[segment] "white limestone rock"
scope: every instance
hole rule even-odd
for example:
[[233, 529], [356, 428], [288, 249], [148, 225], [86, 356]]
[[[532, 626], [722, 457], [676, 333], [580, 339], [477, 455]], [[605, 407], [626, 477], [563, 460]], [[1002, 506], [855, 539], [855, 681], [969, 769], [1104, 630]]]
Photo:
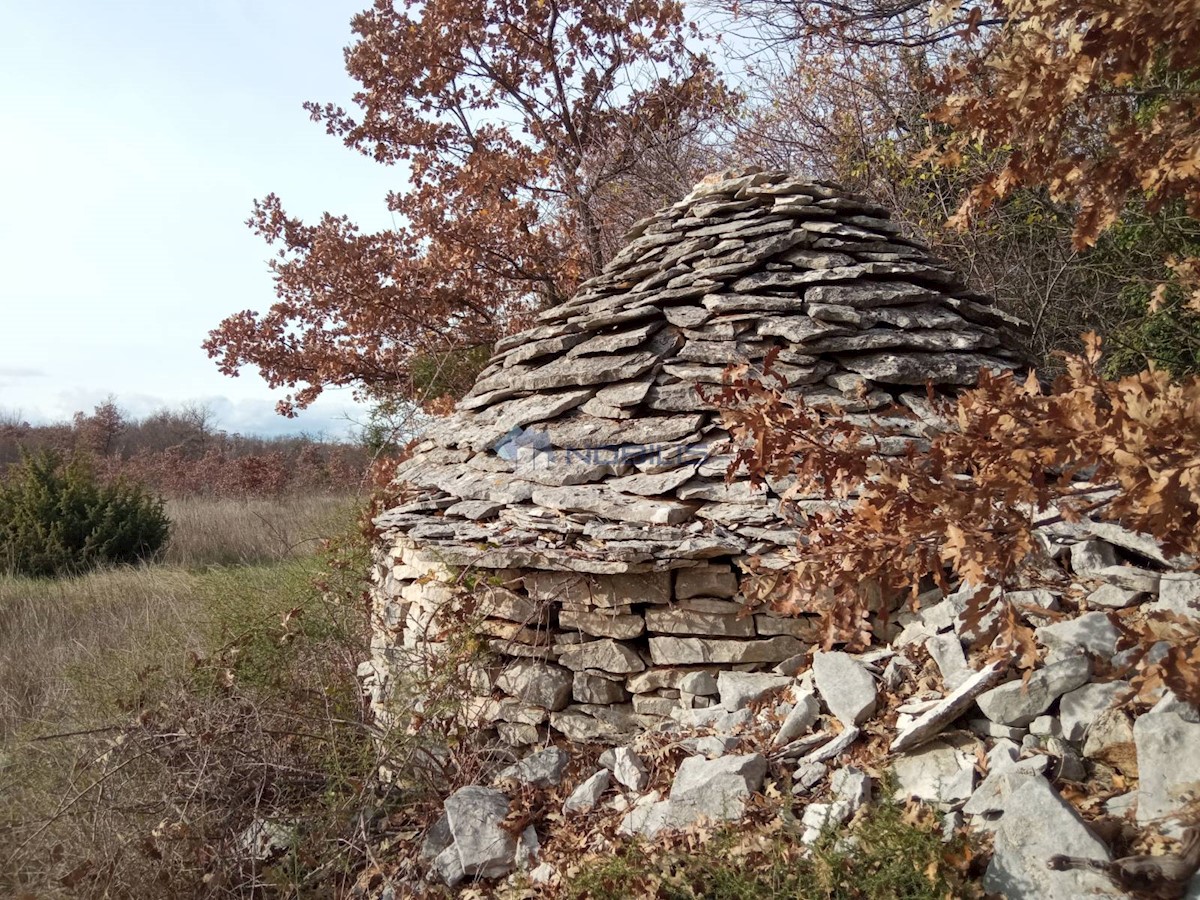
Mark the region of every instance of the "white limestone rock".
[[830, 785], [833, 798], [837, 801], [849, 803], [855, 812], [870, 800], [871, 790], [871, 778], [866, 772], [853, 766], [847, 766], [835, 772], [831, 779]]
[[939, 741], [929, 743], [897, 758], [894, 763], [897, 785], [897, 799], [909, 797], [944, 805], [951, 805], [963, 802], [971, 796], [975, 780], [974, 760], [971, 754], [955, 746]]
[[814, 694], [809, 691], [799, 691], [797, 695], [796, 701], [782, 723], [772, 742], [772, 746], [781, 747], [791, 742], [809, 730], [815, 723], [819, 714], [819, 704]]
[[987, 691], [976, 698], [976, 703], [987, 718], [994, 722], [1006, 725], [1023, 726], [1044, 712], [1058, 697], [1083, 685], [1089, 678], [1092, 667], [1085, 656], [1073, 656], [1035, 671], [1026, 683], [1020, 680], [1009, 682]]
[[953, 691], [967, 681], [975, 673], [968, 665], [959, 637], [954, 632], [932, 636], [924, 645], [937, 666], [942, 676], [943, 682], [948, 690]]
[[750, 796], [760, 788], [767, 769], [767, 760], [760, 753], [736, 756], [725, 756], [711, 760], [696, 756], [684, 760], [677, 771], [669, 796], [670, 806], [666, 819], [670, 827], [679, 829], [688, 827], [702, 819], [717, 822], [735, 820], [741, 817]]
[[744, 640], [661, 636], [649, 638], [651, 658], [655, 666], [705, 664], [776, 663], [802, 652], [805, 646], [792, 637], [781, 636], [763, 640]]
[[568, 647], [559, 654], [558, 663], [573, 671], [593, 669], [616, 674], [629, 674], [643, 671], [647, 666], [634, 650], [628, 646], [611, 639], [604, 639]]
[[680, 569], [675, 576], [675, 598], [681, 600], [697, 597], [732, 598], [738, 593], [738, 583], [736, 575], [728, 565], [710, 565]]
[[496, 686], [507, 694], [527, 705], [541, 707], [549, 711], [557, 711], [566, 707], [570, 700], [572, 689], [572, 672], [556, 665], [527, 659], [514, 662], [498, 675]]
[[622, 820], [617, 829], [618, 835], [630, 837], [637, 835], [651, 840], [668, 826], [668, 819], [672, 806], [669, 800], [659, 799], [658, 792], [652, 792], [637, 803]]
[[645, 616], [646, 627], [651, 633], [660, 634], [697, 635], [707, 637], [751, 638], [756, 635], [754, 619], [750, 616], [724, 615], [683, 608], [674, 609], [670, 608], [654, 609], [646, 609]]
[[510, 780], [529, 787], [547, 788], [560, 784], [570, 760], [569, 754], [554, 745], [534, 753], [517, 763], [501, 771], [494, 780], [497, 785]]
[[877, 700], [877, 690], [873, 677], [860, 663], [848, 654], [838, 651], [814, 653], [812, 670], [816, 687], [829, 711], [847, 726], [860, 725], [874, 714]]
[[578, 609], [563, 609], [559, 610], [559, 626], [565, 629], [574, 629], [589, 635], [624, 640], [635, 639], [645, 631], [645, 621], [641, 615], [619, 614], [614, 611], [600, 610], [590, 611]]
[[571, 696], [578, 703], [607, 705], [625, 703], [628, 699], [628, 695], [621, 681], [608, 678], [585, 671], [574, 672]]
[[1192, 618], [1200, 618], [1200, 575], [1193, 573], [1169, 573], [1162, 576], [1158, 600], [1146, 608], [1151, 611], [1165, 611]]
[[587, 813], [594, 809], [611, 784], [612, 774], [608, 769], [600, 769], [574, 789], [563, 804], [563, 811], [565, 815]]
[[1097, 611], [1041, 627], [1036, 630], [1036, 639], [1051, 652], [1049, 658], [1053, 661], [1074, 653], [1087, 652], [1103, 659], [1110, 659], [1116, 652], [1118, 632], [1106, 613]]
[[1071, 806], [1065, 802], [1042, 776], [1028, 778], [1008, 796], [995, 832], [994, 854], [983, 881], [984, 889], [1012, 900], [1072, 900], [1109, 891], [1110, 883], [1098, 873], [1080, 870], [1056, 871], [1048, 868], [1047, 863], [1051, 857], [1059, 854], [1106, 860], [1110, 858], [1107, 847], [1091, 833]]
[[717, 679], [709, 672], [700, 671], [687, 673], [679, 682], [679, 690], [698, 696], [713, 696], [719, 693]]
[[1070, 550], [1071, 566], [1073, 571], [1078, 575], [1093, 575], [1104, 568], [1117, 565], [1118, 561], [1113, 546], [1103, 540], [1089, 539], [1073, 545]]
[[607, 770], [611, 771], [618, 783], [635, 792], [640, 792], [645, 788], [649, 780], [649, 774], [641, 758], [630, 747], [617, 747], [605, 751], [599, 758], [599, 763]]
[[453, 793], [445, 802], [445, 810], [453, 842], [451, 849], [456, 853], [465, 877], [497, 878], [508, 874], [513, 870], [516, 842], [513, 836], [501, 826], [509, 811], [509, 801], [502, 792], [479, 786], [466, 786]]
[[1087, 604], [1091, 607], [1100, 607], [1106, 609], [1124, 609], [1142, 602], [1149, 596], [1146, 592], [1128, 589], [1115, 584], [1105, 583], [1090, 593], [1087, 597]]
[[[1173, 712], [1141, 715], [1134, 725], [1139, 781], [1137, 819], [1140, 824], [1146, 825], [1179, 810], [1185, 804], [1188, 792], [1196, 792], [1200, 781], [1200, 724], [1191, 723]], [[1167, 833], [1177, 837], [1182, 829], [1179, 821], [1165, 821]]]
[[783, 676], [766, 673], [749, 673], [726, 671], [718, 674], [717, 681], [721, 704], [726, 710], [733, 712], [744, 708], [754, 701], [790, 685], [794, 679]]
[[1123, 697], [1129, 694], [1130, 688], [1126, 682], [1114, 682], [1086, 684], [1079, 688], [1063, 695], [1059, 702], [1059, 715], [1062, 728], [1062, 737], [1069, 741], [1078, 742], [1084, 739], [1090, 726], [1102, 712], [1110, 708]]

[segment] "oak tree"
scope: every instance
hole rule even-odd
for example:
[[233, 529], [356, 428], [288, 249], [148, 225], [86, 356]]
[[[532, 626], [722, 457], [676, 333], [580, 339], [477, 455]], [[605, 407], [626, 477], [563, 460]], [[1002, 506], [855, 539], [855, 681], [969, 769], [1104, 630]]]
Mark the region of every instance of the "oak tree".
[[271, 386], [292, 389], [278, 407], [285, 415], [312, 402], [327, 385], [353, 385], [373, 396], [412, 398], [427, 404], [465, 391], [497, 338], [520, 324], [536, 309], [567, 297], [577, 282], [602, 267], [624, 226], [691, 181], [707, 124], [722, 113], [730, 100], [678, 0], [378, 0], [351, 22], [356, 41], [345, 52], [348, 73], [359, 83], [353, 112], [332, 104], [305, 104], [312, 117], [348, 146], [396, 169], [398, 186], [386, 199], [397, 225], [376, 233], [365, 233], [346, 217], [327, 214], [313, 224], [291, 217], [274, 193], [257, 202], [248, 225], [273, 246], [277, 301], [265, 312], [242, 311], [223, 320], [204, 345], [227, 375], [254, 364]]

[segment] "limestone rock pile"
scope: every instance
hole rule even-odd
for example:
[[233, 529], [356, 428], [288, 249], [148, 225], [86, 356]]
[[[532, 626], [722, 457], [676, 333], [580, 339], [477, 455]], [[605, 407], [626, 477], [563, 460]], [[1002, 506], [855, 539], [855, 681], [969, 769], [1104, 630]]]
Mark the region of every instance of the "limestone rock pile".
[[[792, 510], [781, 507], [785, 481], [760, 490], [724, 479], [734, 451], [717, 413], [697, 387], [719, 389], [726, 365], [760, 366], [773, 348], [791, 393], [868, 428], [887, 421], [883, 454], [919, 447], [941, 424], [926, 399], [927, 380], [948, 393], [974, 381], [979, 370], [1019, 367], [1008, 320], [890, 221], [888, 213], [831, 185], [773, 172], [702, 182], [690, 196], [639, 224], [606, 270], [528, 331], [505, 340], [455, 414], [433, 427], [398, 473], [408, 499], [380, 517], [372, 658], [360, 670], [382, 727], [390, 725], [394, 686], [410, 675], [434, 675], [465, 646], [473, 649], [466, 733], [517, 765], [452, 792], [420, 855], [449, 885], [526, 870], [533, 881], [555, 882], [554, 835], [545, 822], [528, 824], [529, 792], [556, 792], [556, 817], [609, 816], [613, 834], [652, 836], [707, 820], [737, 821], [771, 806], [753, 795], [769, 792], [785, 821], [811, 841], [827, 823], [848, 822], [891, 769], [900, 794], [935, 804], [955, 823], [991, 833], [994, 853], [984, 887], [1014, 899], [1118, 895], [1096, 871], [1050, 869], [1052, 856], [1109, 859], [1100, 831], [1156, 829], [1176, 836], [1200, 789], [1200, 714], [1166, 690], [1135, 699], [1116, 625], [1160, 610], [1200, 618], [1200, 580], [1193, 560], [1169, 560], [1152, 539], [1101, 521], [1057, 522], [1038, 531], [1045, 563], [1038, 579], [996, 599], [1035, 631], [1040, 661], [1026, 679], [1002, 660], [989, 662], [965, 610], [973, 588], [927, 592], [868, 653], [818, 652], [816, 623], [745, 608], [744, 563], [797, 543]], [[819, 509], [824, 499], [799, 497], [795, 509]], [[675, 771], [662, 770], [680, 748], [687, 757]]]
[[583, 285], [572, 299], [539, 315], [542, 325], [500, 341], [493, 358], [454, 414], [434, 427], [396, 476], [415, 490], [412, 502], [388, 512], [379, 522], [418, 546], [436, 549], [442, 562], [497, 568], [529, 567], [611, 574], [685, 566], [710, 557], [754, 552], [794, 537], [781, 531], [778, 494], [723, 484], [730, 455], [716, 414], [696, 386], [719, 387], [726, 365], [761, 362], [771, 347], [781, 348], [775, 370], [812, 405], [823, 404], [868, 424], [869, 414], [886, 412], [916, 441], [930, 428], [924, 383], [952, 386], [974, 383], [980, 368], [1014, 368], [1020, 360], [1006, 327], [1013, 324], [917, 242], [903, 236], [886, 211], [825, 184], [774, 173], [759, 173], [699, 185], [686, 199], [641, 222], [601, 275]]
[[[737, 578], [741, 563], [798, 541], [780, 501], [787, 481], [759, 490], [724, 479], [734, 451], [717, 413], [699, 389], [719, 390], [725, 367], [740, 362], [759, 369], [771, 348], [779, 350], [774, 368], [797, 396], [867, 427], [884, 420], [895, 436], [882, 439], [881, 453], [899, 453], [940, 426], [926, 398], [926, 381], [951, 389], [974, 382], [981, 367], [1001, 370], [1019, 364], [1007, 319], [890, 220], [888, 212], [827, 184], [776, 173], [755, 173], [701, 184], [687, 198], [638, 224], [612, 262], [570, 300], [541, 314], [538, 327], [499, 342], [492, 360], [454, 414], [435, 425], [398, 473], [410, 500], [378, 518], [384, 537], [373, 661], [366, 668], [382, 716], [393, 671], [419, 665], [463, 622], [447, 584], [468, 568], [490, 586], [471, 624], [502, 660], [519, 661], [495, 688], [503, 697], [486, 707], [508, 740], [523, 744], [543, 739], [546, 726], [576, 740], [619, 740], [662, 719], [681, 704], [702, 709], [713, 702], [712, 678], [723, 668], [792, 668], [814, 639], [812, 623], [764, 614], [745, 616]], [[813, 510], [829, 501], [799, 497], [793, 509]]]

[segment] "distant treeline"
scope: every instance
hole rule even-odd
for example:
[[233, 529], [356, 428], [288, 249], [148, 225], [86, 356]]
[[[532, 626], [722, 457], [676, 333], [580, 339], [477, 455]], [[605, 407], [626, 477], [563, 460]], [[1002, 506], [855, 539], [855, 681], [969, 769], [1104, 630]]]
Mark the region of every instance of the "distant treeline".
[[196, 404], [162, 410], [140, 419], [129, 417], [111, 397], [88, 414], [78, 411], [70, 422], [34, 426], [16, 416], [0, 414], [0, 475], [25, 452], [52, 451], [68, 456], [86, 454], [101, 479], [127, 478], [168, 496], [275, 496], [283, 494], [349, 492], [361, 487], [371, 463], [371, 452], [361, 445], [328, 441], [305, 436], [263, 437], [229, 433], [218, 428], [211, 408]]

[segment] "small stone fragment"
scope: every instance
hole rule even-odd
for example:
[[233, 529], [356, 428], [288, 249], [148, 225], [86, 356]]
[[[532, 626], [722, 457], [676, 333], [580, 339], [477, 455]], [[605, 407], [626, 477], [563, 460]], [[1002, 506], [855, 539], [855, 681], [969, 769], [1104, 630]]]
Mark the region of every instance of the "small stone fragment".
[[937, 634], [928, 640], [925, 646], [941, 673], [943, 682], [948, 690], [953, 691], [967, 681], [974, 673], [967, 663], [960, 639], [955, 633]]
[[598, 804], [600, 799], [610, 785], [612, 776], [608, 769], [601, 769], [583, 782], [570, 794], [564, 803], [563, 808], [564, 814], [581, 814], [589, 812]]
[[796, 702], [784, 720], [773, 740], [772, 745], [778, 747], [786, 745], [810, 729], [815, 723], [819, 714], [819, 705], [815, 697], [811, 692], [803, 691], [798, 694]]
[[600, 764], [606, 769], [612, 772], [615, 779], [621, 784], [632, 791], [639, 792], [645, 788], [649, 780], [649, 774], [641, 758], [629, 747], [620, 747], [607, 750], [599, 757]]

